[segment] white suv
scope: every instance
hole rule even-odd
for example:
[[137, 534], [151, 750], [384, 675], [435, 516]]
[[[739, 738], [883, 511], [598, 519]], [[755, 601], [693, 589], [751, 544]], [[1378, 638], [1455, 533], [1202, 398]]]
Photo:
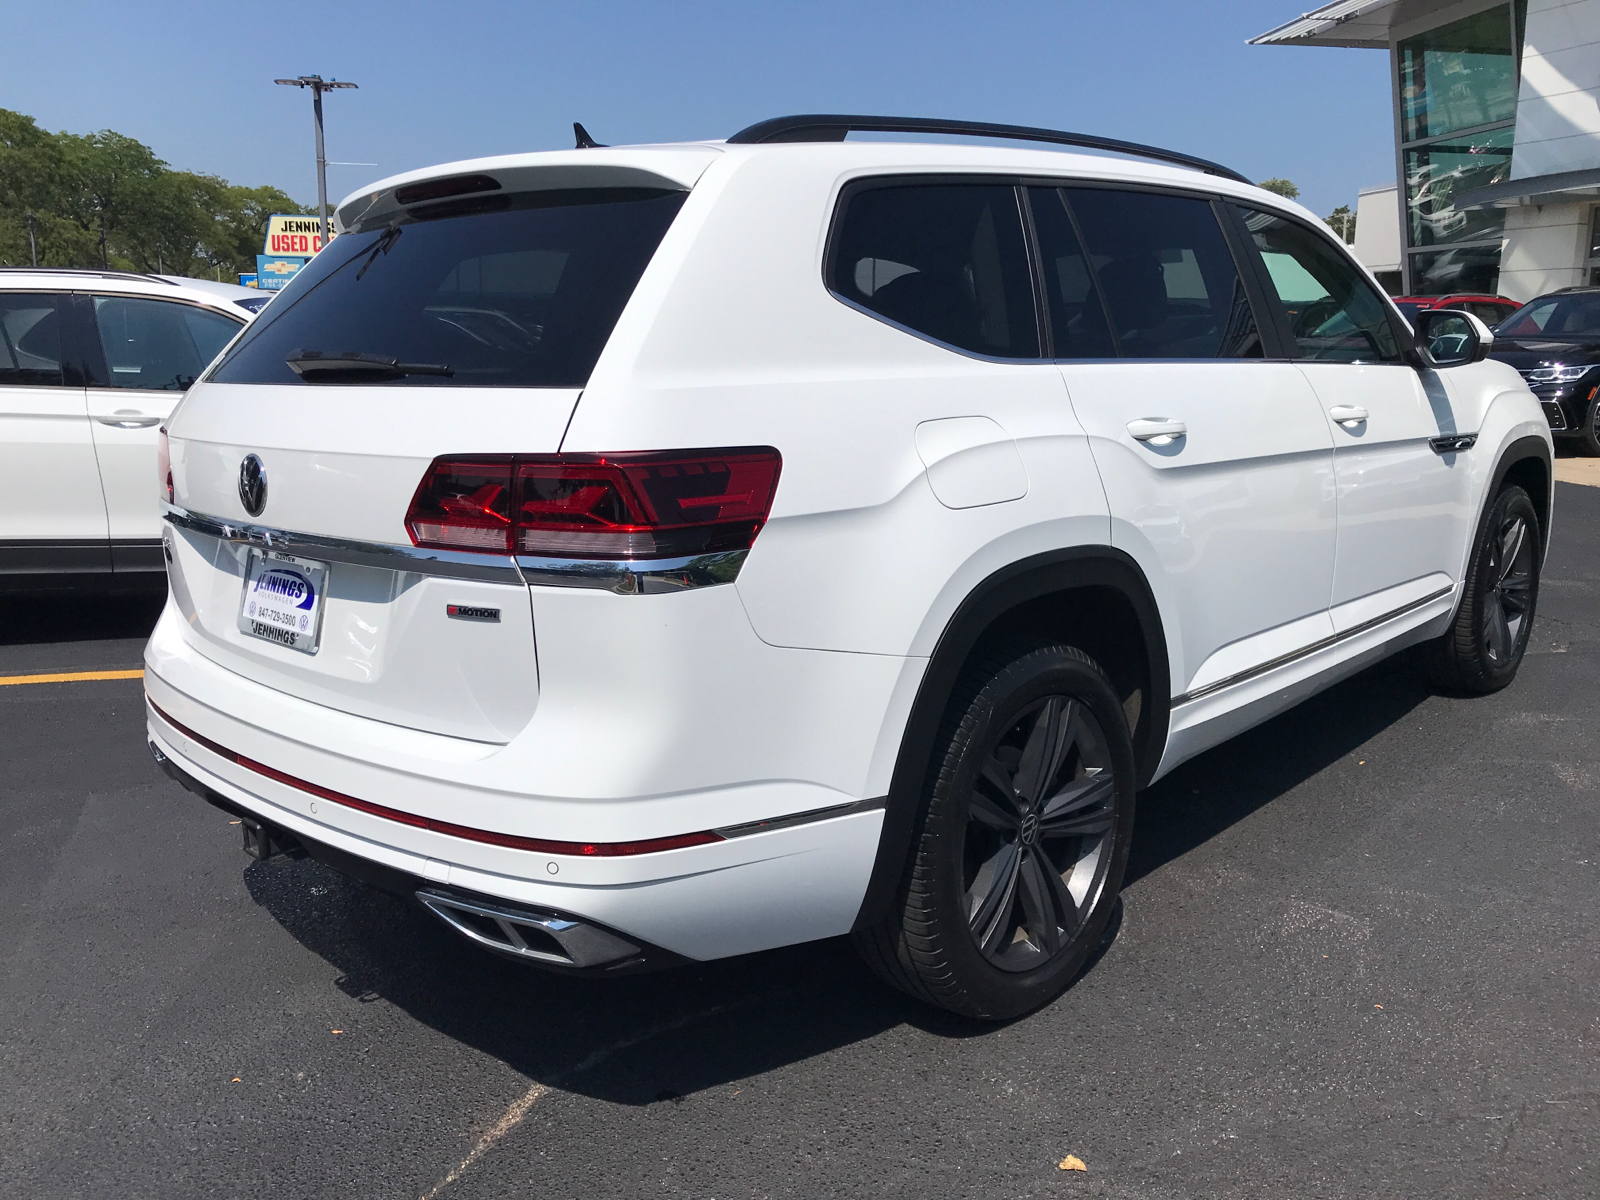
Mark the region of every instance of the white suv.
[[160, 582], [162, 513], [151, 492], [159, 427], [181, 395], [269, 295], [225, 284], [127, 272], [36, 268], [0, 268], [0, 592]]
[[[1395, 650], [1420, 642], [1449, 686], [1483, 692], [1510, 682], [1529, 637], [1552, 500], [1550, 435], [1538, 404], [1473, 316], [1433, 313], [1422, 341], [1319, 221], [1221, 167], [1169, 152], [1042, 130], [875, 118], [811, 117], [768, 121], [720, 143], [582, 149], [463, 162], [386, 180], [339, 206], [341, 232], [190, 392], [172, 418], [164, 490], [171, 599], [146, 651], [150, 744], [169, 774], [241, 819], [254, 854], [296, 850], [408, 895], [484, 946], [561, 969], [607, 973], [851, 934], [874, 968], [913, 995], [979, 1018], [1010, 1017], [1057, 995], [1104, 935], [1128, 854], [1136, 792], [1183, 761]], [[1118, 149], [1177, 166], [1029, 148], [844, 141], [850, 129], [982, 134]]]

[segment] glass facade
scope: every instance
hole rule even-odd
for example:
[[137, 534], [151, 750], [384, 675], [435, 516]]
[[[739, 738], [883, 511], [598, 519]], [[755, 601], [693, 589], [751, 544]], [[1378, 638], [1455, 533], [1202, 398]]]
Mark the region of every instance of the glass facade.
[[1514, 0], [1403, 40], [1395, 46], [1409, 291], [1420, 295], [1460, 290], [1495, 291], [1505, 213], [1498, 209], [1457, 210], [1455, 196], [1509, 179], [1526, 0]]
[[1503, 181], [1509, 177], [1514, 129], [1508, 126], [1463, 138], [1451, 137], [1406, 148], [1404, 155], [1406, 181], [1408, 245], [1415, 249], [1496, 236], [1504, 226], [1504, 210], [1492, 208], [1458, 211], [1453, 204], [1455, 195]]
[[1402, 141], [1411, 142], [1514, 119], [1517, 96], [1517, 66], [1513, 53], [1513, 31], [1508, 6], [1501, 6], [1427, 32], [1399, 43]]

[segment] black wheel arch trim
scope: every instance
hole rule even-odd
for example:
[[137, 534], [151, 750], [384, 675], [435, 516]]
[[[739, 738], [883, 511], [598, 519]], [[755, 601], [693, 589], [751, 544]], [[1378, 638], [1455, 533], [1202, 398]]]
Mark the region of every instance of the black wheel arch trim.
[[942, 718], [960, 673], [984, 635], [1008, 612], [1050, 595], [1090, 589], [1112, 590], [1129, 603], [1141, 628], [1150, 680], [1134, 741], [1138, 788], [1146, 787], [1160, 761], [1168, 733], [1171, 698], [1170, 673], [1164, 629], [1156, 601], [1142, 570], [1131, 556], [1110, 546], [1091, 546], [1047, 552], [1014, 562], [986, 578], [963, 600], [945, 626], [922, 679], [904, 731], [884, 808], [885, 814], [876, 858], [853, 929], [873, 926], [886, 915], [902, 877]]
[[1534, 460], [1541, 464], [1545, 474], [1546, 494], [1541, 497], [1531, 497], [1541, 520], [1541, 564], [1548, 550], [1554, 503], [1554, 483], [1553, 458], [1550, 448], [1543, 438], [1535, 435], [1528, 435], [1512, 441], [1501, 454], [1480, 508], [1477, 530], [1481, 532], [1482, 526], [1511, 469], [1523, 461]]

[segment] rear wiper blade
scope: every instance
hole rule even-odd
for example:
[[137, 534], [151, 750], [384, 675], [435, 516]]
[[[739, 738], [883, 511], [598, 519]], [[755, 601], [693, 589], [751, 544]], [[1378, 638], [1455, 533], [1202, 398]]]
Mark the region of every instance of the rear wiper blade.
[[395, 358], [355, 351], [333, 352], [303, 349], [294, 351], [283, 361], [306, 382], [372, 382], [398, 379], [410, 375], [453, 376], [453, 368], [446, 364], [402, 363]]

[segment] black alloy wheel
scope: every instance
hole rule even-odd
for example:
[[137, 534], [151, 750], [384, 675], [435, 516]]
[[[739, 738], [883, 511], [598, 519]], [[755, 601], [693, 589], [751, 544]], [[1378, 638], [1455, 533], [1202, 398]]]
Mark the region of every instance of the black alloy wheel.
[[1028, 971], [1051, 958], [1078, 933], [1103, 881], [1116, 805], [1115, 776], [1100, 724], [1082, 701], [1067, 695], [1051, 695], [1035, 702], [1015, 718], [994, 744], [979, 770], [969, 802], [962, 868], [969, 931], [984, 958], [1004, 971]]
[[1543, 543], [1538, 515], [1524, 489], [1510, 485], [1497, 496], [1482, 526], [1469, 563], [1462, 601], [1450, 630], [1425, 648], [1433, 681], [1448, 689], [1471, 693], [1488, 693], [1507, 686], [1515, 677], [1530, 636], [1536, 608]]
[[856, 933], [857, 946], [870, 966], [891, 983], [912, 995], [956, 1013], [991, 1020], [1015, 1018], [1053, 999], [1069, 984], [1100, 943], [1116, 905], [1131, 838], [1135, 797], [1134, 758], [1126, 716], [1108, 679], [1093, 660], [1069, 645], [1016, 645], [985, 655], [964, 673], [948, 708], [912, 852], [893, 908], [884, 922]]

